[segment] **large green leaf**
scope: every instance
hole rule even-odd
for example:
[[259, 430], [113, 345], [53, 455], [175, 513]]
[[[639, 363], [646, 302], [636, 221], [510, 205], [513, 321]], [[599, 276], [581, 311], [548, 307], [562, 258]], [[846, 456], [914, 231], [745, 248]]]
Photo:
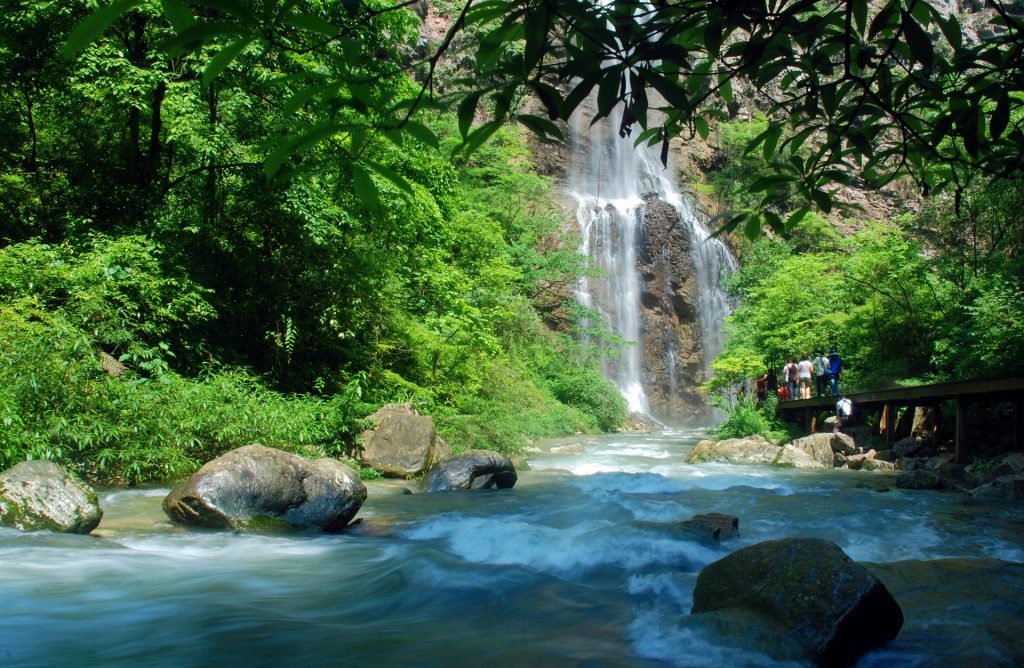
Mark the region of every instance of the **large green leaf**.
[[109, 5], [98, 8], [76, 25], [69, 35], [62, 49], [62, 53], [65, 58], [70, 59], [77, 55], [93, 42], [119, 18], [129, 10], [141, 4], [144, 0], [120, 0]]
[[245, 49], [254, 39], [251, 37], [244, 37], [237, 40], [233, 43], [223, 48], [208, 64], [203, 73], [202, 80], [202, 86], [208, 87]]

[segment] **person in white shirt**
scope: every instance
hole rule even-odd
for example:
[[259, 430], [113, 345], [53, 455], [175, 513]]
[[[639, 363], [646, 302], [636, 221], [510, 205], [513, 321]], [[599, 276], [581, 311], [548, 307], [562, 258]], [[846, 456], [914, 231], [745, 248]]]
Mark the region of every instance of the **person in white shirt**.
[[852, 419], [853, 409], [853, 403], [844, 394], [836, 404], [837, 418], [836, 424], [837, 428], [847, 423]]

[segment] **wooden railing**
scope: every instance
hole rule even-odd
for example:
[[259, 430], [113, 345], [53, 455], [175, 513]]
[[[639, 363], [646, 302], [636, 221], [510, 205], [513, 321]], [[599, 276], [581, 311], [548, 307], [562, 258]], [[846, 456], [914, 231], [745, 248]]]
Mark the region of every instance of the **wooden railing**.
[[[852, 401], [856, 410], [865, 411], [881, 409], [880, 433], [885, 436], [886, 444], [892, 445], [895, 435], [896, 411], [902, 407], [930, 406], [937, 407], [940, 402], [953, 400], [956, 408], [956, 422], [954, 432], [956, 462], [961, 461], [964, 444], [965, 407], [970, 403], [982, 402], [991, 403], [1011, 403], [1014, 409], [1013, 430], [1014, 449], [1024, 449], [1024, 376], [1013, 377], [979, 379], [960, 382], [897, 388], [842, 394]], [[813, 431], [815, 416], [825, 410], [834, 413], [838, 395], [779, 403], [780, 414], [784, 415], [802, 411], [805, 431]]]

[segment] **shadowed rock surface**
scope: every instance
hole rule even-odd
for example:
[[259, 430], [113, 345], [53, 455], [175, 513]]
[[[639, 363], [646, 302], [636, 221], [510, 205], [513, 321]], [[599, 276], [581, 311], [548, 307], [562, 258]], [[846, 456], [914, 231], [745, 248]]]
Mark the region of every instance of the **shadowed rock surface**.
[[[791, 538], [775, 541], [766, 541], [737, 551], [703, 569], [697, 578], [692, 612], [696, 614], [736, 608], [761, 615], [773, 626], [783, 630], [786, 635], [806, 647], [815, 660], [824, 665], [849, 665], [866, 650], [896, 637], [903, 623], [903, 612], [883, 584], [866, 569], [852, 561], [837, 545], [826, 540], [807, 538]], [[736, 627], [735, 633], [746, 633], [746, 628]]]
[[24, 461], [0, 474], [0, 525], [28, 531], [49, 530], [57, 532], [87, 534], [98, 526], [103, 513], [99, 506], [96, 493], [88, 486], [52, 462], [45, 460]]
[[514, 466], [510, 460], [496, 452], [483, 450], [470, 450], [439, 463], [430, 469], [424, 484], [425, 492], [435, 492], [453, 489], [473, 489], [510, 488], [514, 486], [518, 478]]
[[336, 531], [346, 527], [366, 499], [366, 488], [351, 468], [333, 459], [306, 460], [296, 455], [254, 443], [232, 451], [206, 464], [190, 478], [176, 486], [163, 501], [163, 510], [174, 522], [212, 528], [253, 529], [293, 526], [318, 528], [326, 531]]

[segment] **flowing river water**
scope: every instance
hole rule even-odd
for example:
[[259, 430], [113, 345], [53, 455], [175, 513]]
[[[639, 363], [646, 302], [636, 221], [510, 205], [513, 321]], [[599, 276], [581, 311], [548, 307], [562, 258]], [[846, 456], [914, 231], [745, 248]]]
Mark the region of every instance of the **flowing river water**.
[[[861, 666], [977, 666], [1024, 665], [1024, 507], [970, 500], [961, 494], [896, 490], [892, 474], [683, 463], [700, 436], [697, 430], [575, 438], [541, 446], [580, 444], [568, 453], [534, 452], [515, 489], [424, 495], [411, 482], [371, 482], [359, 525], [342, 534], [253, 534], [185, 529], [168, 524], [159, 504], [167, 489], [111, 490], [100, 494], [105, 517], [94, 537], [0, 530], [0, 665], [7, 666], [699, 666], [794, 665], [772, 647], [726, 637], [689, 612], [695, 580], [701, 567], [742, 546], [792, 535], [830, 539], [882, 578], [904, 610], [906, 622], [898, 640], [863, 657]], [[713, 510], [740, 516], [740, 538], [719, 545], [686, 538], [666, 523]]]

